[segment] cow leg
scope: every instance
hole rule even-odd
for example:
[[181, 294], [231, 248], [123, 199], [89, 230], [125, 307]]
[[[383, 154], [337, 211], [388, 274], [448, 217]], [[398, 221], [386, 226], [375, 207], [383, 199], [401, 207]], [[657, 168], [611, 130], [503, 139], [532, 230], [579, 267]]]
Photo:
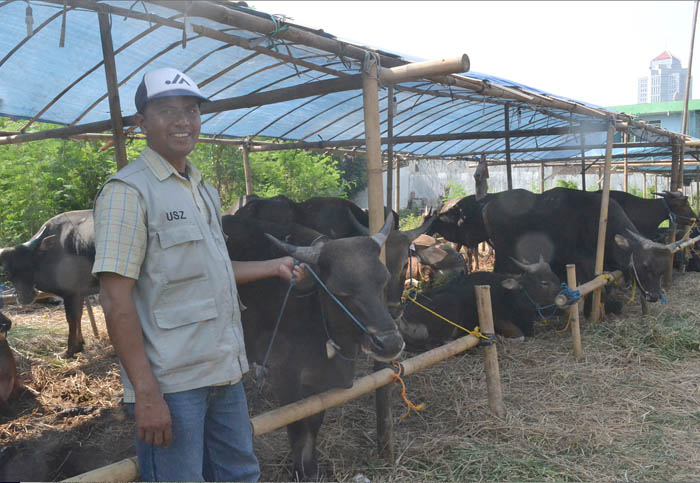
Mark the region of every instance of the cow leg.
[[323, 422], [325, 412], [321, 412], [301, 420], [288, 425], [287, 430], [289, 440], [292, 454], [293, 466], [293, 477], [298, 480], [303, 481], [317, 481], [319, 476], [316, 445], [316, 441], [318, 433]]
[[69, 327], [68, 346], [66, 354], [67, 357], [73, 357], [75, 353], [83, 351], [84, 341], [81, 329], [81, 321], [83, 310], [83, 298], [79, 295], [72, 295], [64, 298], [64, 306]]

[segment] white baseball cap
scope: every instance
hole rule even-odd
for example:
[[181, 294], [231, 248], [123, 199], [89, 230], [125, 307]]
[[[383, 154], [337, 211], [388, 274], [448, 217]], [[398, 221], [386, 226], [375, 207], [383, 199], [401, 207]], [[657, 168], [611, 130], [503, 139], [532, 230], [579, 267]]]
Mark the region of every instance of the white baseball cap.
[[135, 96], [135, 104], [138, 112], [143, 112], [148, 102], [154, 99], [176, 96], [185, 96], [198, 98], [202, 101], [208, 100], [200, 91], [197, 85], [190, 77], [174, 68], [167, 67], [149, 71], [145, 73], [143, 78], [137, 89]]

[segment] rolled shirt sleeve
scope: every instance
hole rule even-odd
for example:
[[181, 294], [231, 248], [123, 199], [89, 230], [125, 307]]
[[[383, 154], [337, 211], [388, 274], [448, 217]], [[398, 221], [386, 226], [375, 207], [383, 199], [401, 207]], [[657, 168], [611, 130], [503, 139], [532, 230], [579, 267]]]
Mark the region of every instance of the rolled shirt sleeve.
[[96, 201], [94, 210], [95, 244], [96, 251], [94, 264], [92, 270], [93, 276], [106, 271], [134, 279], [138, 279], [147, 248], [147, 230], [142, 202], [137, 191], [125, 183], [115, 180], [106, 184], [100, 193]]

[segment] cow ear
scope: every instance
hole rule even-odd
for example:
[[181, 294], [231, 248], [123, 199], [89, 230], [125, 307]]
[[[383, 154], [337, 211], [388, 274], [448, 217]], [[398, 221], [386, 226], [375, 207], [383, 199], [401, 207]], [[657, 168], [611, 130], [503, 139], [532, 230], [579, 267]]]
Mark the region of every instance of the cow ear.
[[501, 281], [501, 285], [505, 288], [509, 290], [515, 290], [520, 288], [520, 284], [516, 279], [512, 278], [508, 278]]
[[615, 234], [615, 242], [619, 247], [627, 250], [630, 249], [630, 245], [628, 240], [623, 236], [619, 234]]
[[44, 238], [43, 238], [38, 248], [40, 252], [46, 251], [56, 244], [56, 235], [50, 235]]

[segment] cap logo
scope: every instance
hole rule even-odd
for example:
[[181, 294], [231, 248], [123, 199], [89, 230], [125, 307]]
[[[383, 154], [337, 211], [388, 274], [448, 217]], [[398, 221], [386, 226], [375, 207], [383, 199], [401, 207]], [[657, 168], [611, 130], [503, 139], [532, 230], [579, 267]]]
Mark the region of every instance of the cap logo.
[[169, 85], [172, 84], [181, 84], [183, 83], [189, 86], [190, 86], [189, 82], [186, 81], [184, 77], [182, 77], [178, 74], [176, 74], [176, 76], [171, 80], [165, 80], [165, 84]]

